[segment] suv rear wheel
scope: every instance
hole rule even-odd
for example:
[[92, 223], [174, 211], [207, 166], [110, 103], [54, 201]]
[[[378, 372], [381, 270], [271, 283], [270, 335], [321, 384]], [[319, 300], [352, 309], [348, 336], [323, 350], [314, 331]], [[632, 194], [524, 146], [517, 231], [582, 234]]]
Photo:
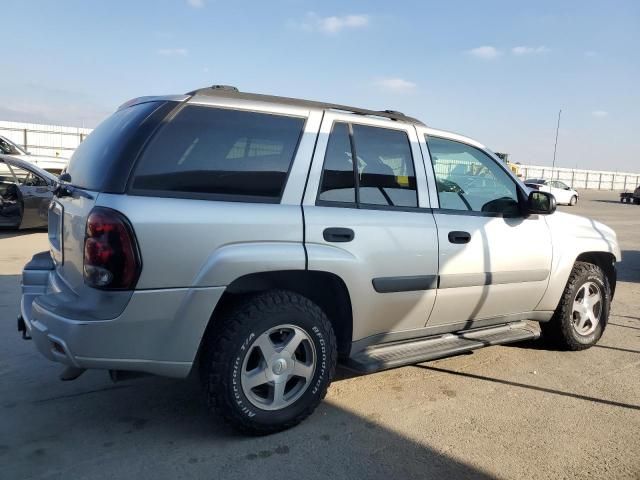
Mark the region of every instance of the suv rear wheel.
[[261, 435], [277, 432], [294, 426], [311, 414], [325, 395], [334, 374], [337, 356], [336, 340], [331, 324], [322, 310], [305, 297], [288, 291], [271, 291], [250, 298], [218, 319], [205, 337], [203, 361], [201, 366], [203, 384], [210, 407], [234, 427], [246, 433]]
[[576, 262], [569, 278], [559, 305], [550, 321], [540, 324], [543, 337], [562, 348], [570, 350], [582, 350], [592, 346], [599, 340], [603, 333], [608, 319], [611, 297], [610, 286], [607, 278], [601, 268], [593, 264], [584, 262]]

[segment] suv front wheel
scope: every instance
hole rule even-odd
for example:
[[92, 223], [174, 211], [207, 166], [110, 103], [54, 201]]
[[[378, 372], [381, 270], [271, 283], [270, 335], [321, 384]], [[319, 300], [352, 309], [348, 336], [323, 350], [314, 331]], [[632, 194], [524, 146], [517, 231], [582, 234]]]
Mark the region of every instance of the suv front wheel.
[[331, 324], [322, 310], [305, 297], [289, 291], [270, 291], [250, 298], [215, 321], [205, 339], [203, 361], [201, 367], [203, 384], [210, 407], [233, 426], [247, 433], [261, 435], [277, 432], [294, 426], [311, 414], [325, 395], [334, 374], [337, 357], [336, 339]]
[[584, 262], [576, 262], [570, 276], [558, 306], [551, 320], [540, 324], [543, 337], [561, 348], [571, 350], [582, 350], [590, 347], [597, 343], [603, 333], [608, 319], [611, 299], [610, 285], [606, 276], [601, 268], [593, 264]]

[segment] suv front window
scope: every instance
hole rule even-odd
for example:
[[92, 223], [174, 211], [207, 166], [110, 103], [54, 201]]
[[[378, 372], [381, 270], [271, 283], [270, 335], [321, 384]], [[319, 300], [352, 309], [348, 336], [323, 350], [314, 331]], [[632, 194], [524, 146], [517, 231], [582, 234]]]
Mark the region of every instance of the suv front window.
[[500, 166], [490, 157], [479, 149], [457, 141], [435, 137], [426, 137], [435, 174], [440, 205], [441, 209], [479, 212], [510, 215], [519, 214], [519, 206], [517, 188], [516, 184]]

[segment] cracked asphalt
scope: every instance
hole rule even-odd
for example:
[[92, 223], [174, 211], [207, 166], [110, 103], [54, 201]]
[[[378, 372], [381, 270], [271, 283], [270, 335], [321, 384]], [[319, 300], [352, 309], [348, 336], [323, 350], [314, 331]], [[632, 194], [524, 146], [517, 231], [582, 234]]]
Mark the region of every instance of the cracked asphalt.
[[61, 367], [39, 356], [31, 342], [21, 340], [14, 325], [19, 309], [19, 276], [22, 266], [34, 253], [47, 249], [45, 232], [0, 232], [0, 479], [166, 479], [197, 478], [210, 479], [287, 478], [317, 479], [470, 478], [640, 478], [640, 214], [640, 206], [620, 204], [613, 192], [584, 192], [577, 207], [561, 209], [601, 220], [616, 230], [624, 253], [609, 325], [598, 346], [583, 352], [561, 352], [547, 349], [541, 341], [486, 348], [470, 354], [366, 376], [354, 376], [341, 370], [325, 401], [311, 418], [292, 430], [263, 438], [243, 438], [207, 411], [196, 382], [147, 377], [113, 384], [105, 372], [91, 370], [72, 383], [57, 380]]

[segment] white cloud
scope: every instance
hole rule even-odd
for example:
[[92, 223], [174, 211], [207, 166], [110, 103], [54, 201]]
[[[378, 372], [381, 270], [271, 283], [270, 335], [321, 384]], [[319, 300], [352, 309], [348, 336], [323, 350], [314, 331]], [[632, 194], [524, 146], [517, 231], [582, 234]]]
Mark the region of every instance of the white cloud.
[[350, 29], [364, 28], [369, 25], [370, 19], [368, 15], [360, 14], [356, 14], [340, 16], [335, 16], [321, 17], [312, 12], [308, 12], [304, 20], [298, 22], [290, 20], [289, 25], [295, 28], [311, 32], [321, 32], [327, 34], [336, 34], [343, 30]]
[[600, 110], [596, 110], [591, 112], [594, 117], [600, 118], [608, 116], [610, 114], [606, 111]]
[[390, 78], [381, 78], [374, 81], [374, 85], [386, 90], [399, 93], [406, 93], [415, 90], [417, 85], [413, 82], [397, 77], [392, 77]]
[[525, 46], [518, 46], [511, 49], [511, 51], [514, 55], [523, 56], [521, 55], [542, 54], [547, 53], [551, 50], [544, 46], [533, 47]]
[[475, 48], [466, 51], [471, 55], [477, 58], [485, 60], [492, 60], [498, 58], [502, 54], [499, 50], [492, 46], [483, 46]]
[[204, 0], [187, 0], [187, 4], [192, 7], [195, 8], [202, 8], [206, 5], [205, 4]]
[[163, 49], [159, 49], [155, 52], [159, 55], [166, 56], [185, 56], [188, 54], [188, 50], [184, 48], [165, 48]]

